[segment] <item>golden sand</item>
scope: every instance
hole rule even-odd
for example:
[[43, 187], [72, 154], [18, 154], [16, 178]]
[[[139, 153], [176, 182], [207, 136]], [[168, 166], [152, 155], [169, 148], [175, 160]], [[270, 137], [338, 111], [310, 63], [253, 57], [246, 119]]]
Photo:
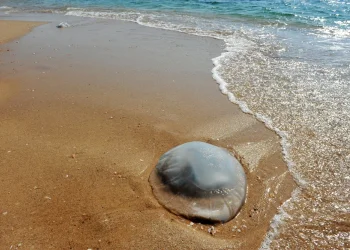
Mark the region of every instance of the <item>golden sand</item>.
[[44, 23], [42, 22], [36, 22], [18, 21], [14, 21], [0, 20], [0, 32], [1, 30], [0, 39], [0, 44], [5, 43], [6, 43], [22, 36], [29, 32], [34, 28]]
[[[96, 68], [79, 65], [63, 74], [55, 65], [68, 65], [57, 62], [51, 66], [46, 64], [46, 73], [30, 71], [31, 65], [16, 65], [15, 69], [23, 67], [29, 72], [18, 70], [0, 81], [0, 187], [0, 246], [7, 248], [20, 246], [24, 249], [231, 249], [257, 249], [260, 245], [280, 204], [289, 197], [294, 185], [282, 157], [278, 136], [252, 117], [243, 113], [220, 93], [210, 74], [210, 65], [203, 67], [207, 75], [197, 77], [195, 72], [184, 78], [177, 73], [166, 72], [154, 74], [149, 70], [124, 70], [116, 77], [104, 76]], [[160, 156], [174, 146], [191, 140], [200, 140], [224, 147], [235, 153], [245, 167], [249, 185], [247, 200], [237, 218], [223, 225], [215, 225], [215, 236], [207, 232], [211, 225], [193, 223], [170, 213], [161, 206], [154, 197], [148, 181], [148, 177]], [[8, 41], [24, 34], [41, 23], [0, 21], [0, 31], [7, 30], [0, 40]], [[127, 26], [126, 30], [139, 29], [135, 34], [156, 36], [165, 31], [148, 29], [132, 24], [122, 24]], [[151, 54], [161, 61], [160, 65], [172, 65], [172, 56], [181, 53], [164, 51], [165, 56]], [[192, 37], [170, 32], [170, 39], [174, 39], [186, 47]], [[194, 38], [196, 46], [201, 41], [213, 43], [210, 39]], [[170, 82], [160, 87], [154, 86], [154, 82]], [[68, 60], [74, 52], [69, 52], [62, 60]], [[193, 98], [194, 94], [205, 99]], [[127, 54], [132, 58], [132, 51]]]

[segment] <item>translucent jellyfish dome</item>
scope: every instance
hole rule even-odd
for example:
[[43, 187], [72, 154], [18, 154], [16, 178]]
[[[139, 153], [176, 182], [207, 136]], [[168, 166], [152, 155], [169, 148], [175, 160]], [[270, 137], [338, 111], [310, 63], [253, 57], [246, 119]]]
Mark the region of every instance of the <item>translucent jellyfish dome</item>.
[[170, 211], [175, 214], [181, 215], [191, 220], [197, 221], [201, 221], [209, 223], [226, 222], [234, 218], [244, 203], [246, 195], [246, 190], [247, 186], [245, 173], [241, 165], [236, 158], [231, 155], [227, 150], [204, 142], [190, 142], [178, 146], [174, 148], [162, 155], [156, 167], [152, 172], [149, 179], [153, 192], [159, 203]]

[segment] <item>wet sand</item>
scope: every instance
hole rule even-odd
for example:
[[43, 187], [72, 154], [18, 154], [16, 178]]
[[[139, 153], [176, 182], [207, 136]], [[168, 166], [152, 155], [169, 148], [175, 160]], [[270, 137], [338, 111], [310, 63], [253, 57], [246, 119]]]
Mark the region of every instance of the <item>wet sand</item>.
[[[210, 38], [196, 37], [180, 33], [143, 27], [132, 23], [106, 20], [74, 26], [66, 29], [56, 29], [54, 22], [40, 26], [16, 42], [12, 40], [23, 34], [22, 28], [15, 32], [16, 23], [6, 22], [11, 31], [1, 41], [13, 41], [1, 46], [0, 94], [0, 224], [0, 247], [29, 249], [257, 249], [263, 240], [278, 206], [290, 197], [294, 183], [283, 160], [278, 136], [252, 117], [243, 113], [221, 93], [211, 75], [212, 64], [211, 58], [218, 56], [223, 48], [222, 42]], [[248, 194], [246, 203], [237, 217], [228, 223], [215, 226], [217, 232], [214, 236], [208, 233], [209, 225], [194, 223], [170, 213], [160, 205], [154, 197], [148, 181], [149, 175], [161, 155], [176, 145], [193, 140], [206, 141], [228, 149], [238, 157], [244, 165], [248, 180]], [[25, 23], [25, 27], [35, 27], [36, 23]]]
[[18, 21], [14, 21], [0, 20], [0, 27], [1, 33], [0, 40], [0, 44], [9, 42], [10, 41], [20, 37], [29, 32], [35, 27], [40, 25], [44, 23], [42, 22], [34, 22]]

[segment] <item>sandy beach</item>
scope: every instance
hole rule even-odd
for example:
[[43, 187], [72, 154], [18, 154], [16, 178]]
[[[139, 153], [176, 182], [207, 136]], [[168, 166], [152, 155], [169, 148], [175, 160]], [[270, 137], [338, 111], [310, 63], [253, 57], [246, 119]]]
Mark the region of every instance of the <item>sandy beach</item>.
[[[258, 249], [268, 230], [272, 219], [280, 205], [289, 198], [295, 185], [282, 156], [279, 137], [250, 115], [244, 113], [221, 93], [211, 75], [212, 63], [211, 59], [219, 55], [224, 45], [218, 40], [158, 29], [143, 27], [133, 23], [110, 20], [91, 21], [67, 28], [56, 29], [57, 23], [47, 22], [36, 22], [0, 21], [1, 36], [0, 41], [0, 190], [0, 249]], [[173, 147], [188, 141], [204, 141], [226, 148], [238, 157], [244, 166], [248, 181], [248, 194], [246, 202], [238, 216], [228, 223], [215, 225], [217, 232], [214, 236], [208, 233], [210, 225], [195, 223], [170, 213], [159, 204], [153, 195], [148, 179], [160, 156]]]

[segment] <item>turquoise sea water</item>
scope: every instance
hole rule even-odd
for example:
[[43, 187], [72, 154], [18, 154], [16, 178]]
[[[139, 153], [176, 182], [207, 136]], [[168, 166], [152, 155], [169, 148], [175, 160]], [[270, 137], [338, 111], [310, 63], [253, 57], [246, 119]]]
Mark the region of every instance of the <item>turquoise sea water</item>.
[[142, 10], [172, 12], [194, 14], [201, 14], [222, 17], [238, 18], [257, 21], [273, 23], [281, 23], [311, 26], [322, 26], [327, 25], [333, 27], [338, 27], [343, 28], [349, 25], [350, 13], [350, 5], [348, 1], [344, 0], [312, 0], [308, 1], [286, 0], [208, 0], [103, 0], [99, 1], [73, 0], [57, 1], [53, 0], [5, 1], [0, 1], [5, 6], [36, 10], [45, 9], [64, 10], [70, 7], [81, 8], [86, 8], [92, 10], [113, 10], [120, 11], [121, 9], [130, 10]]
[[89, 1], [77, 0], [73, 1], [31, 0], [26, 1], [12, 0], [0, 0], [0, 10], [5, 16], [15, 12], [34, 12], [57, 13], [63, 16], [77, 16], [95, 18], [125, 20], [151, 27], [174, 30], [200, 36], [207, 36], [223, 40], [227, 46], [217, 58], [213, 58], [213, 77], [220, 85], [220, 89], [233, 102], [238, 104], [244, 112], [250, 113], [280, 135], [285, 160], [298, 186], [291, 199], [283, 205], [271, 224], [271, 228], [262, 244], [262, 248], [291, 249], [299, 249], [300, 244], [308, 249], [350, 249], [350, 61], [350, 0], [311, 0], [307, 1], [285, 0], [160, 0], [115, 0]]
[[[311, 45], [307, 49], [316, 53], [320, 52], [313, 45], [316, 41], [318, 46], [327, 45], [333, 46], [332, 53], [336, 54], [335, 50], [344, 50], [349, 56], [350, 20], [350, 0], [311, 0], [307, 1], [295, 0], [166, 0], [88, 0], [68, 0], [64, 1], [46, 0], [0, 0], [0, 9], [12, 11], [48, 12], [89, 17], [119, 19], [134, 21], [144, 25], [175, 30], [202, 35], [226, 37], [240, 28], [251, 31], [255, 29], [275, 29], [267, 34], [281, 35], [281, 40], [290, 40], [291, 44], [298, 42]], [[338, 57], [330, 61], [337, 63], [344, 61]], [[313, 58], [312, 53], [308, 53], [304, 58]], [[286, 29], [294, 34], [289, 34], [281, 31]], [[307, 36], [311, 34], [319, 38]], [[329, 61], [329, 56], [323, 59]]]

